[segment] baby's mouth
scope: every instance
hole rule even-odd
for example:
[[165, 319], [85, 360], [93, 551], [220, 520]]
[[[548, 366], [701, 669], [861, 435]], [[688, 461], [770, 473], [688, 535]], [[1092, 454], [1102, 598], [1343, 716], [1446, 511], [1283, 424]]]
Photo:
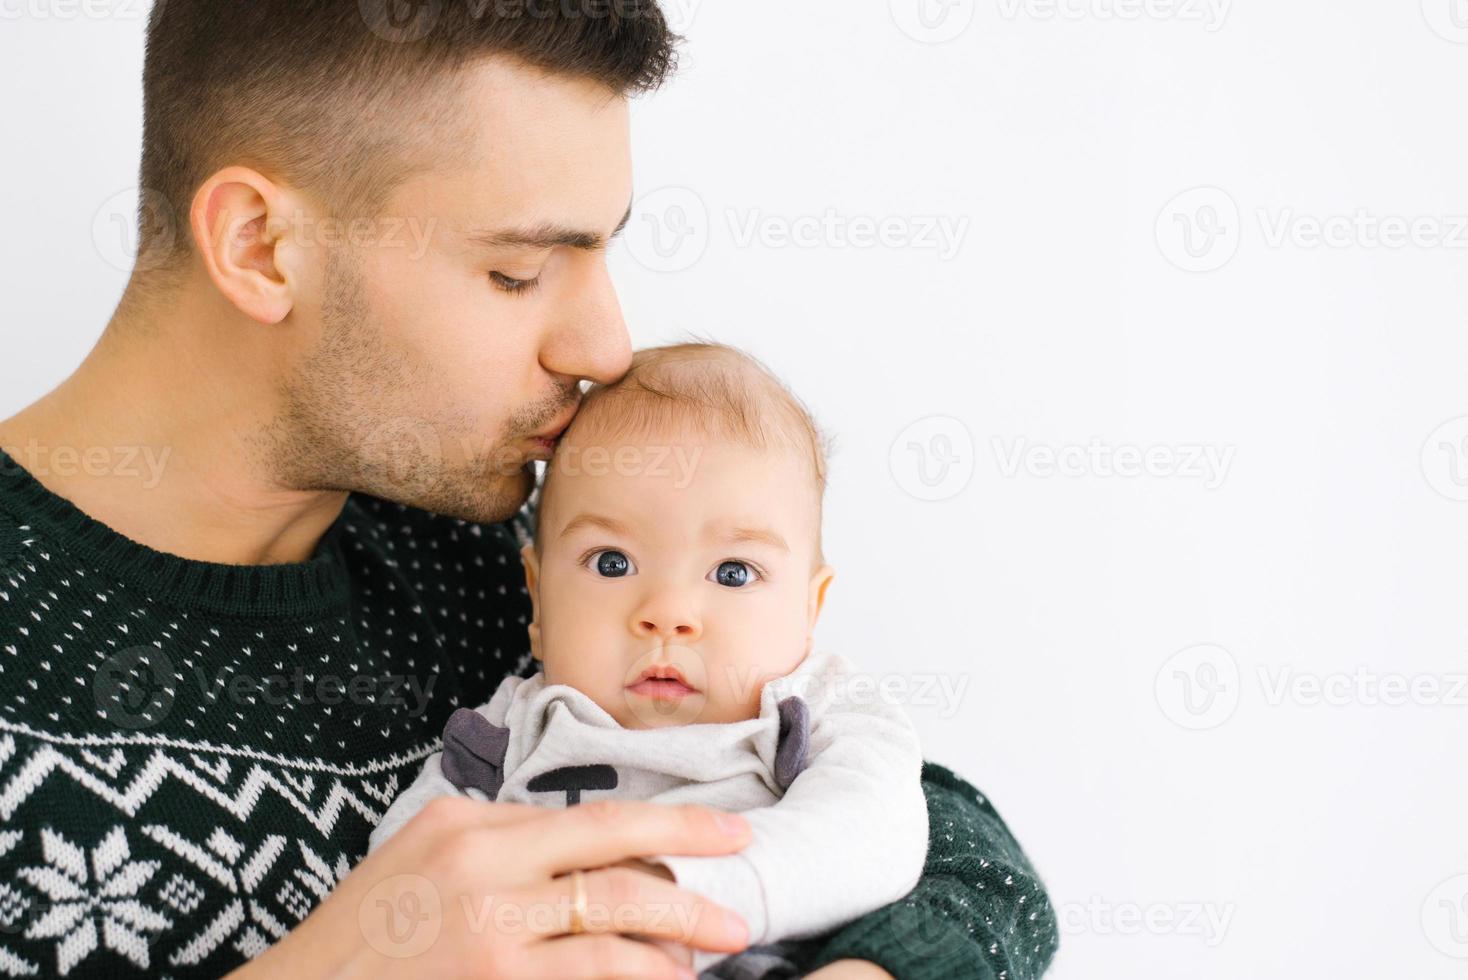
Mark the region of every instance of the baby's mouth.
[[687, 682], [683, 675], [676, 667], [669, 665], [651, 667], [641, 673], [635, 681], [627, 686], [628, 691], [659, 701], [677, 701], [699, 692]]

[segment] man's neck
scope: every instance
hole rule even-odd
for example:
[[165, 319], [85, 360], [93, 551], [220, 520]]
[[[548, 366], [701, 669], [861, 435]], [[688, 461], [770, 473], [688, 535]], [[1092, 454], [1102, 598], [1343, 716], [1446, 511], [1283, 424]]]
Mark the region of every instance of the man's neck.
[[346, 492], [296, 491], [280, 485], [270, 471], [262, 437], [274, 417], [270, 386], [251, 379], [256, 353], [247, 342], [232, 344], [227, 326], [213, 332], [195, 326], [220, 313], [184, 296], [176, 301], [167, 321], [121, 323], [116, 319], [77, 371], [49, 394], [0, 425], [0, 447], [47, 488], [122, 535], [154, 549], [194, 560], [249, 565], [292, 563], [308, 559], [345, 504]]

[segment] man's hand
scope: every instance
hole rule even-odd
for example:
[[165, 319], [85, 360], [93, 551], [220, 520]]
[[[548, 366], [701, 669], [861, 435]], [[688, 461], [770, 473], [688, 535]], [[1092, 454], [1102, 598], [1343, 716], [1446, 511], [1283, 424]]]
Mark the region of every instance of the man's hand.
[[[747, 945], [747, 928], [736, 916], [649, 873], [613, 864], [657, 854], [722, 855], [737, 852], [750, 842], [750, 829], [741, 817], [703, 808], [630, 802], [597, 802], [558, 810], [446, 797], [433, 801], [351, 873], [294, 931], [232, 975], [237, 980], [332, 976], [371, 977], [453, 976], [489, 980], [673, 980], [691, 980], [693, 974], [657, 944], [661, 942], [718, 952], [739, 952]], [[584, 934], [571, 935], [575, 892], [569, 871], [586, 870]]]
[[807, 980], [895, 980], [884, 969], [869, 962], [860, 960], [841, 960], [832, 963], [807, 976]]

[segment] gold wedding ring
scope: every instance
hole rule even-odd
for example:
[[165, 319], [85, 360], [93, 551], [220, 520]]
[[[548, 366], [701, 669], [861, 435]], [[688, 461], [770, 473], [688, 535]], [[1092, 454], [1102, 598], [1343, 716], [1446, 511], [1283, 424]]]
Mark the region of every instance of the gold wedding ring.
[[572, 901], [570, 925], [570, 934], [575, 935], [585, 931], [585, 922], [588, 912], [588, 900], [584, 877], [584, 872], [578, 869], [572, 872], [571, 876], [572, 888]]

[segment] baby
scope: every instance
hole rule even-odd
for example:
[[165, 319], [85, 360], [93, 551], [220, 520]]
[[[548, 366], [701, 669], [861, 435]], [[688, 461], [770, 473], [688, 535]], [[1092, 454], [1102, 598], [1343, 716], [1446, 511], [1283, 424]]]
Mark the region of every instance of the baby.
[[821, 515], [827, 464], [820, 436], [800, 402], [752, 358], [712, 343], [640, 350], [622, 381], [592, 388], [546, 469], [534, 539], [521, 551], [534, 614], [528, 636], [540, 673], [506, 679], [486, 706], [455, 711], [444, 730], [444, 746], [396, 799], [369, 840], [373, 850], [433, 798], [447, 793], [551, 807], [612, 797], [704, 805], [745, 814], [754, 841], [736, 856], [650, 858], [685, 888], [740, 914], [750, 928], [751, 949], [733, 959], [700, 952], [693, 963], [707, 977], [790, 976], [776, 941], [817, 936], [902, 897], [920, 877], [928, 841], [919, 744], [910, 723], [836, 656], [812, 652], [813, 630], [834, 572], [821, 553]]

